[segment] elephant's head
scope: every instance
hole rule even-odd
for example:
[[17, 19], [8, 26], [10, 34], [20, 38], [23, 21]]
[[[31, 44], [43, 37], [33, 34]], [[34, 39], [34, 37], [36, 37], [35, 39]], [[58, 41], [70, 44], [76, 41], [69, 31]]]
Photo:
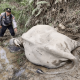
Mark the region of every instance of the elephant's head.
[[15, 38], [11, 38], [13, 39], [10, 39], [8, 47], [11, 53], [12, 52], [21, 51], [23, 48], [20, 37], [19, 39]]

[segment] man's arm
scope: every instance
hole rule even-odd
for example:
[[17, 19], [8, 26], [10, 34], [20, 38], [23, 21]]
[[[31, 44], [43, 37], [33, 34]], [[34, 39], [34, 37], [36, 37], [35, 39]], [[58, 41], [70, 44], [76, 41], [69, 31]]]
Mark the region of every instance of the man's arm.
[[3, 16], [5, 13], [6, 12], [2, 12], [0, 15], [0, 28], [2, 28], [2, 24], [1, 26]]
[[0, 28], [2, 28], [1, 23], [1, 17], [2, 17], [0, 13]]
[[17, 32], [17, 25], [14, 17], [13, 15], [12, 19], [13, 27], [16, 34]]

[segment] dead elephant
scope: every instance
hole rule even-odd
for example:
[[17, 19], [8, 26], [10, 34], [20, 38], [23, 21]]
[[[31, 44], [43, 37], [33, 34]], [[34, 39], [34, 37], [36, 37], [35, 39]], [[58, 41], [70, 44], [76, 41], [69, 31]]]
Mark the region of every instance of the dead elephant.
[[80, 46], [80, 43], [74, 40], [73, 40], [66, 36], [58, 32], [52, 27], [48, 25], [36, 25], [38, 26], [33, 26], [30, 30], [25, 33], [19, 38], [14, 38], [10, 40], [10, 44], [12, 44], [13, 41], [16, 45], [19, 45], [17, 46], [23, 45], [25, 52], [25, 54], [28, 60], [33, 63], [39, 65], [44, 66], [48, 68], [57, 68], [62, 66], [67, 62], [65, 61], [70, 60], [74, 62], [75, 65], [77, 61], [77, 58], [70, 52], [73, 50], [77, 47]]

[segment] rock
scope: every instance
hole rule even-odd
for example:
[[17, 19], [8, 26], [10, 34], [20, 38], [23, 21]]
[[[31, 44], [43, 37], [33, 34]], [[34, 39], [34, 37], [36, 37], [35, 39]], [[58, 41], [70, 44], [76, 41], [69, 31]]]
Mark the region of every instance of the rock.
[[0, 72], [2, 72], [3, 68], [2, 64], [0, 62]]
[[36, 72], [40, 74], [45, 73], [40, 69], [39, 68]]
[[11, 46], [9, 45], [8, 47], [11, 53], [13, 53], [17, 51], [20, 51], [21, 50], [20, 47], [19, 47], [15, 45]]
[[64, 30], [65, 28], [65, 26], [61, 23], [60, 22], [59, 27], [60, 29]]
[[53, 8], [52, 11], [53, 12], [55, 12], [57, 10]]
[[5, 64], [8, 63], [9, 63], [9, 62], [6, 56], [6, 51], [0, 47], [0, 58], [1, 60], [5, 60]]
[[17, 77], [21, 76], [22, 73], [24, 73], [25, 69], [23, 69], [21, 70], [14, 75]]
[[[7, 79], [12, 77], [13, 73], [13, 65], [11, 65], [8, 58], [7, 57], [8, 52], [6, 55], [6, 51], [1, 47], [0, 48], [0, 71], [3, 76], [2, 77], [1, 76], [2, 80], [6, 80], [4, 79], [5, 77], [6, 79], [7, 80]], [[9, 54], [9, 56], [10, 56], [10, 55]]]

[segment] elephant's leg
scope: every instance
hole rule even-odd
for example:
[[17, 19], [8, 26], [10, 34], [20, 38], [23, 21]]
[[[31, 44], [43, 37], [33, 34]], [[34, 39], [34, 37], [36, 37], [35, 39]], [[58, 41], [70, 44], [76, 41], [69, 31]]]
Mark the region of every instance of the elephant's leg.
[[54, 68], [54, 69], [64, 66], [66, 63], [66, 61], [63, 61], [59, 60], [51, 63], [56, 66], [52, 68]]
[[[55, 72], [44, 72], [47, 74], [58, 74], [68, 72], [74, 71], [72, 70], [76, 69], [77, 64], [77, 62], [78, 64], [77, 59], [75, 56], [68, 52], [65, 52], [62, 50], [57, 49], [59, 50], [55, 51], [55, 53], [56, 56], [62, 59], [63, 57], [63, 61], [70, 59], [69, 60], [73, 61], [73, 65], [71, 69], [66, 70], [62, 71], [62, 70], [58, 72], [59, 71]], [[65, 63], [61, 64], [55, 67], [58, 68], [64, 65], [64, 64]], [[54, 52], [54, 51], [54, 50], [52, 51], [50, 52]], [[53, 53], [53, 54], [54, 54], [54, 53]]]
[[63, 51], [65, 50], [60, 50], [58, 47], [57, 50], [53, 50], [53, 52], [55, 52], [57, 57], [58, 57], [71, 60], [75, 62], [77, 59], [74, 55], [69, 52]]
[[[57, 55], [55, 55], [61, 59], [59, 60], [54, 63], [53, 63], [56, 67], [54, 68], [58, 68], [64, 65], [65, 65], [67, 60], [71, 60], [75, 66], [76, 62], [77, 64], [77, 60], [75, 56], [70, 53], [64, 52], [65, 51], [61, 51], [57, 52]], [[61, 60], [62, 59], [64, 60]]]

